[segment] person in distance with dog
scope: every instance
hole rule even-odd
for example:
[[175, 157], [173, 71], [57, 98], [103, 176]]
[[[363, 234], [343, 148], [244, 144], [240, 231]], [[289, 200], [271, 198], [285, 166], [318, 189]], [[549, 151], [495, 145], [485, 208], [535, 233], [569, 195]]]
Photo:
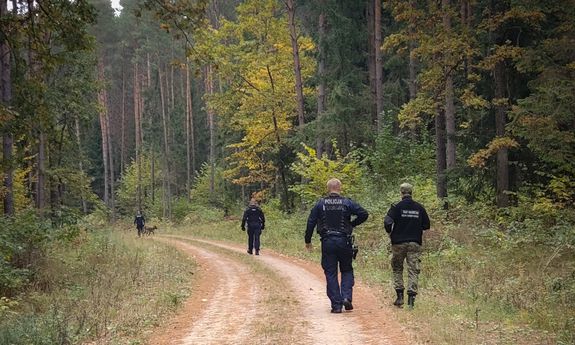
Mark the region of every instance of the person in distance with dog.
[[141, 236], [145, 225], [145, 219], [140, 210], [138, 210], [134, 220], [134, 224], [136, 225], [138, 236], [139, 237]]

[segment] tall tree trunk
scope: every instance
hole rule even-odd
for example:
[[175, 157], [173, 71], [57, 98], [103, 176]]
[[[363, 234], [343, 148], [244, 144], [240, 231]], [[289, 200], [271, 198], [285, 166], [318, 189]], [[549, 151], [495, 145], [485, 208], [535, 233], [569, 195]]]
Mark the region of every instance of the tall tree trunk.
[[[3, 140], [3, 158], [6, 170], [3, 184], [6, 191], [3, 200], [3, 207], [4, 215], [9, 216], [13, 216], [15, 211], [14, 206], [13, 179], [13, 135], [10, 129], [4, 127]], [[11, 56], [12, 56], [9, 45], [4, 34], [2, 35], [0, 43], [0, 86], [1, 90], [0, 94], [2, 106], [6, 108], [10, 107], [12, 102]], [[0, 17], [4, 16], [8, 13], [7, 4], [7, 0], [0, 0]]]
[[105, 109], [106, 130], [107, 142], [109, 165], [109, 197], [111, 214], [112, 220], [115, 220], [115, 176], [114, 167], [113, 146], [111, 124], [111, 114], [109, 110], [108, 96], [106, 88], [104, 89]]
[[[460, 14], [461, 24], [464, 30], [465, 34], [469, 35], [472, 29], [473, 12], [472, 5], [469, 0], [461, 0]], [[467, 79], [469, 72], [469, 70], [472, 64], [472, 59], [471, 55], [467, 55], [464, 64], [464, 74]]]
[[375, 48], [374, 44], [375, 42], [374, 19], [374, 4], [373, 0], [366, 0], [367, 27], [368, 35], [368, 42], [367, 46], [368, 52], [368, 70], [370, 90], [371, 98], [370, 107], [371, 121], [374, 126], [377, 125], [378, 113], [377, 114], [376, 89], [376, 63]]
[[[415, 34], [415, 24], [411, 23], [409, 25], [410, 40], [409, 41], [409, 67], [408, 65], [409, 73], [408, 83], [409, 95], [409, 99], [414, 100], [417, 96], [417, 60], [414, 51], [416, 47], [416, 44], [413, 38]], [[410, 2], [411, 9], [416, 10], [416, 1], [412, 0]]]
[[297, 103], [298, 121], [300, 129], [304, 126], [305, 122], [304, 113], [304, 105], [303, 86], [299, 53], [299, 46], [298, 44], [295, 20], [295, 0], [287, 0], [286, 5], [288, 13], [288, 23], [294, 63], [295, 87]]
[[[214, 118], [215, 116], [211, 107], [207, 107], [208, 120], [210, 143], [209, 151], [210, 171], [210, 192], [212, 197], [215, 189], [215, 120]], [[207, 94], [211, 96], [213, 93], [213, 77], [212, 66], [208, 65], [206, 68], [206, 88]]]
[[3, 136], [3, 159], [6, 165], [5, 175], [3, 183], [6, 191], [3, 200], [3, 207], [4, 215], [9, 216], [13, 216], [15, 212], [14, 203], [13, 180], [13, 169], [12, 165], [13, 151], [13, 137], [11, 133], [5, 133]]
[[151, 152], [151, 200], [153, 205], [155, 202], [155, 177], [156, 177], [155, 170], [155, 149], [156, 148], [152, 147]]
[[[83, 166], [82, 141], [81, 142], [80, 124], [79, 118], [77, 115], [75, 118], [75, 127], [76, 143], [77, 143], [80, 154], [78, 158], [78, 167], [80, 172], [83, 178], [85, 174]], [[82, 191], [81, 195], [81, 199], [82, 209], [84, 214], [87, 214], [88, 210], [84, 192]]]
[[166, 97], [163, 85], [162, 79], [162, 75], [161, 66], [159, 66], [158, 69], [159, 82], [160, 86], [160, 91], [161, 111], [163, 127], [164, 155], [164, 184], [165, 188], [164, 195], [165, 204], [164, 211], [164, 218], [171, 218], [171, 209], [170, 205], [171, 201], [170, 178], [169, 155], [168, 124], [166, 112]]
[[122, 90], [121, 103], [122, 101], [121, 108], [121, 140], [120, 147], [121, 145], [120, 152], [120, 171], [123, 172], [125, 168], [125, 158], [126, 154], [125, 137], [125, 96], [125, 71], [126, 70], [122, 69]]
[[[147, 55], [147, 59], [146, 63], [147, 67], [146, 72], [147, 70], [146, 77], [146, 88], [150, 88], [151, 86], [151, 65], [150, 58], [150, 54], [148, 51]], [[143, 86], [143, 83], [142, 84]]]
[[[498, 101], [495, 110], [496, 136], [501, 137], [505, 136], [505, 128], [507, 121], [507, 111], [506, 107], [500, 100], [506, 97], [505, 88], [505, 64], [502, 60], [496, 63], [493, 73], [495, 88], [495, 97]], [[508, 153], [507, 147], [501, 147], [497, 153], [497, 207], [505, 207], [509, 206], [509, 197], [508, 193], [509, 189], [509, 176]]]
[[436, 115], [435, 120], [436, 148], [436, 155], [437, 195], [438, 199], [444, 199], [447, 195], [446, 167], [447, 166], [446, 157], [446, 148], [445, 125], [445, 119], [444, 114], [442, 109], [439, 109]]
[[170, 95], [171, 83], [169, 77], [170, 75], [169, 70], [167, 65], [165, 68], [165, 75], [166, 87], [164, 90], [164, 97], [167, 111], [166, 113], [167, 129], [167, 133], [168, 147], [170, 147], [171, 139], [172, 135], [171, 122], [171, 113], [174, 108], [173, 103], [171, 109], [169, 105], [170, 103]]
[[[172, 110], [176, 109], [175, 108], [175, 97], [174, 78], [174, 66], [171, 62], [170, 65], [170, 91]], [[174, 60], [174, 50], [173, 41], [172, 43], [171, 50], [172, 56], [172, 60]]]
[[[449, 60], [450, 56], [446, 56], [444, 66], [446, 71], [445, 88], [445, 118], [447, 142], [446, 153], [446, 160], [448, 169], [454, 168], [456, 164], [456, 136], [455, 117], [454, 96], [452, 70], [448, 66], [452, 65]], [[443, 22], [444, 29], [448, 37], [451, 31], [450, 0], [442, 0]]]
[[375, 61], [375, 75], [376, 79], [375, 81], [376, 99], [377, 125], [378, 132], [382, 132], [383, 124], [383, 61], [381, 49], [382, 43], [382, 30], [381, 26], [382, 4], [382, 0], [374, 0], [374, 39]]
[[189, 68], [189, 64], [186, 64], [186, 83], [185, 87], [186, 109], [186, 137], [187, 159], [187, 193], [188, 199], [190, 198], [192, 179], [195, 172], [195, 142], [194, 131], [193, 112], [193, 108], [191, 88]]
[[414, 44], [410, 42], [409, 63], [409, 78], [408, 82], [409, 94], [409, 99], [414, 100], [417, 96], [417, 71], [416, 73], [417, 65], [417, 60], [413, 52], [414, 48]]
[[187, 63], [186, 66], [186, 114], [185, 118], [186, 138], [186, 197], [190, 202], [191, 180], [191, 161], [190, 138], [190, 98], [189, 94], [190, 90], [189, 79], [189, 67]]
[[[103, 198], [106, 206], [110, 207], [109, 190], [109, 168], [108, 129], [107, 110], [106, 97], [106, 93], [104, 88], [98, 91], [98, 101], [100, 108], [99, 115], [99, 119], [101, 131], [102, 151], [102, 157], [104, 169], [104, 175], [103, 173], [104, 183], [104, 193]], [[98, 64], [98, 78], [101, 83], [105, 82], [104, 81], [104, 67], [103, 63], [101, 59], [99, 59]]]
[[[286, 210], [290, 210], [288, 187], [286, 175], [286, 168], [281, 156], [278, 157], [279, 166], [278, 168], [283, 187], [283, 203]], [[275, 106], [272, 106], [272, 117], [274, 129], [274, 134], [276, 142], [278, 149], [278, 155], [280, 155], [282, 144], [278, 124]], [[275, 83], [269, 66], [266, 66], [268, 76], [272, 90], [272, 94], [275, 94]]]
[[317, 116], [318, 130], [319, 134], [316, 141], [316, 154], [319, 159], [323, 154], [323, 149], [324, 143], [322, 118], [325, 109], [326, 101], [326, 87], [325, 62], [326, 64], [325, 38], [326, 20], [324, 10], [325, 3], [323, 0], [320, 5], [322, 10], [319, 16], [318, 27], [318, 48], [319, 52], [318, 71], [319, 82], [318, 89], [317, 112]]
[[46, 171], [45, 167], [46, 161], [46, 135], [41, 127], [39, 134], [37, 165], [37, 172], [36, 195], [36, 206], [40, 213], [43, 215], [46, 204], [46, 197], [45, 193], [46, 189]]
[[137, 201], [138, 211], [142, 211], [142, 186], [141, 163], [141, 154], [140, 150], [141, 142], [141, 136], [140, 132], [141, 128], [140, 121], [140, 105], [141, 107], [139, 77], [138, 64], [137, 61], [134, 65], [134, 84], [133, 88], [134, 104], [134, 113], [135, 135], [135, 150], [137, 169]]
[[[46, 150], [47, 142], [43, 120], [37, 122], [38, 142], [37, 164], [36, 171], [36, 207], [43, 218], [46, 205]], [[31, 35], [29, 38], [28, 58], [29, 64], [29, 77], [31, 81], [35, 78], [40, 78], [39, 74], [40, 66], [39, 62], [37, 58], [37, 53], [34, 49], [34, 43]], [[33, 0], [28, 0], [27, 3], [29, 12], [34, 14], [36, 5]], [[31, 26], [38, 25], [35, 22], [38, 16], [30, 15]], [[37, 99], [37, 103], [43, 103], [43, 99]]]

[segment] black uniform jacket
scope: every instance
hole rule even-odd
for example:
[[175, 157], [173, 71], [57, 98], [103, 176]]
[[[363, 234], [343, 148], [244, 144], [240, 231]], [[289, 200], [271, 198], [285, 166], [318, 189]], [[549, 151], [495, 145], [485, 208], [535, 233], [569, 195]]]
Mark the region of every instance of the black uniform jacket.
[[263, 211], [257, 206], [250, 206], [244, 211], [241, 228], [244, 230], [247, 223], [248, 230], [259, 230], [259, 229], [263, 230], [265, 227], [265, 217]]
[[134, 224], [135, 224], [139, 227], [143, 227], [145, 224], [145, 217], [144, 219], [143, 215], [140, 215], [135, 217]]
[[384, 222], [385, 228], [388, 233], [390, 233], [391, 243], [393, 244], [397, 244], [409, 242], [416, 242], [422, 244], [422, 232], [430, 228], [430, 220], [424, 207], [412, 199], [411, 196], [406, 196], [398, 204], [394, 205], [389, 209]]
[[[343, 197], [336, 194], [331, 194], [319, 200], [311, 211], [307, 221], [307, 225], [305, 235], [305, 243], [311, 243], [314, 228], [317, 226], [321, 237], [324, 230], [333, 230], [351, 234], [354, 227], [359, 225], [366, 221], [369, 215], [367, 211], [358, 204], [348, 198]], [[339, 222], [338, 218], [335, 222], [343, 228], [325, 229], [319, 229], [322, 225], [330, 228], [329, 219], [326, 223], [328, 224], [323, 224], [322, 219], [325, 215], [326, 209], [326, 203], [331, 199], [338, 199], [339, 203], [341, 203], [343, 213], [337, 217], [342, 218], [343, 222]], [[353, 220], [350, 217], [355, 216]]]

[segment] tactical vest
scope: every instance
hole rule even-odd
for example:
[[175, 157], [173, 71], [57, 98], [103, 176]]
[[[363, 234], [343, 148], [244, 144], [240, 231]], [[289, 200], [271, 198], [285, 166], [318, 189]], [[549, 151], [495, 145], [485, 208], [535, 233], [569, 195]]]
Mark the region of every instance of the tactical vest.
[[259, 208], [257, 207], [251, 206], [248, 208], [247, 219], [247, 223], [250, 224], [257, 224], [261, 222], [260, 212], [261, 212]]
[[347, 199], [338, 195], [331, 195], [322, 199], [322, 214], [318, 221], [318, 225], [317, 229], [320, 236], [324, 236], [330, 233], [340, 233], [346, 235], [352, 235], [353, 228], [350, 223], [350, 214], [348, 205], [346, 201]]

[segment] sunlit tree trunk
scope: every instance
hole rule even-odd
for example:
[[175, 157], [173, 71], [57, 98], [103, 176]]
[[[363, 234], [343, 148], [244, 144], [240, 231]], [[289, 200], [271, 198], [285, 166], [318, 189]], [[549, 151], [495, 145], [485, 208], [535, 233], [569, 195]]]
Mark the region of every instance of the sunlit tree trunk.
[[299, 48], [298, 44], [295, 20], [295, 0], [287, 0], [286, 5], [288, 13], [288, 22], [290, 34], [290, 38], [292, 47], [292, 51], [294, 63], [295, 85], [297, 104], [298, 119], [299, 127], [302, 128], [305, 123], [304, 112], [304, 106], [303, 85], [301, 71], [301, 67], [299, 53]]

